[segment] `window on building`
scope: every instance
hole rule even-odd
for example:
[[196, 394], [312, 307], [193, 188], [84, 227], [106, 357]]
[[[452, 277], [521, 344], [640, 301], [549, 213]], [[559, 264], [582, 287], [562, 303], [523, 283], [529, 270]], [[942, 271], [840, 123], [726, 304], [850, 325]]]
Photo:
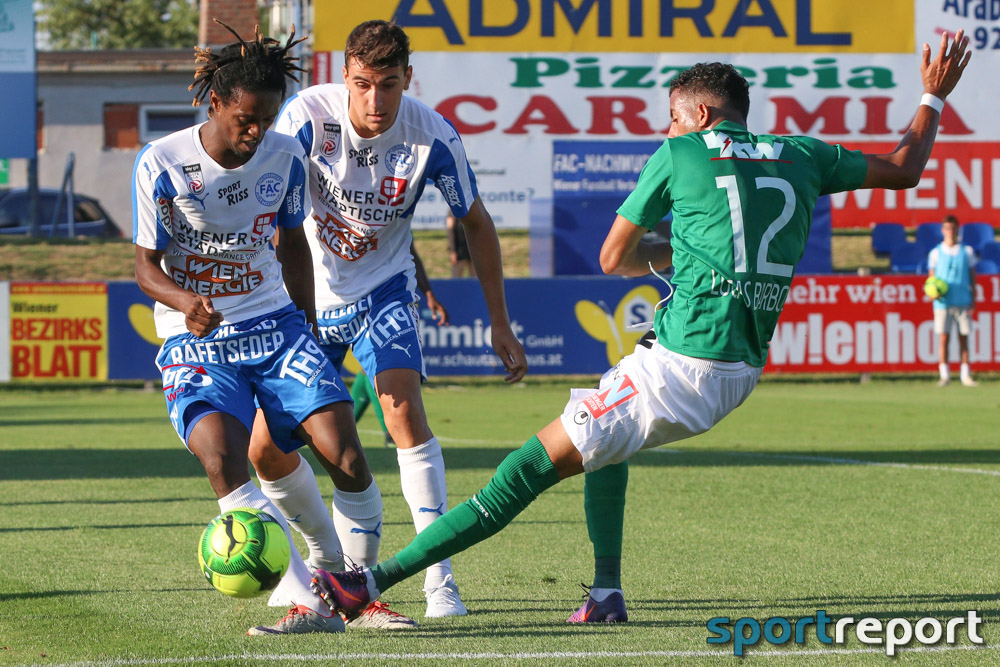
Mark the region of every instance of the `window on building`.
[[105, 103], [104, 111], [105, 147], [111, 149], [136, 149], [149, 142], [190, 126], [202, 121], [207, 117], [205, 107], [196, 108], [182, 104], [150, 104], [146, 105], [117, 103]]
[[130, 104], [104, 103], [104, 120], [105, 148], [114, 149], [134, 149], [140, 147], [139, 134], [139, 104]]
[[192, 126], [206, 118], [205, 107], [192, 107], [188, 105], [144, 105], [140, 108], [139, 117], [139, 138], [142, 143], [147, 143], [172, 133]]

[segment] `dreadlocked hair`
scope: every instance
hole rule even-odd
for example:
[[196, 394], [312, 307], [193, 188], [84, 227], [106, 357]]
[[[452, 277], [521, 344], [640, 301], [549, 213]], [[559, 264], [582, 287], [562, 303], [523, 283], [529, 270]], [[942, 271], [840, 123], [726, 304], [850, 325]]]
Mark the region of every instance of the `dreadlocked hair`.
[[237, 88], [248, 92], [279, 91], [285, 96], [287, 79], [300, 80], [294, 73], [307, 71], [295, 64], [299, 59], [288, 52], [307, 37], [301, 37], [295, 41], [295, 25], [283, 47], [278, 40], [260, 35], [259, 25], [255, 27], [253, 41], [245, 41], [232, 27], [217, 19], [213, 19], [236, 37], [237, 42], [226, 46], [217, 54], [206, 48], [195, 47], [195, 61], [200, 64], [195, 73], [193, 83], [188, 87], [189, 91], [198, 87], [191, 106], [198, 107], [212, 89], [222, 100], [231, 100]]

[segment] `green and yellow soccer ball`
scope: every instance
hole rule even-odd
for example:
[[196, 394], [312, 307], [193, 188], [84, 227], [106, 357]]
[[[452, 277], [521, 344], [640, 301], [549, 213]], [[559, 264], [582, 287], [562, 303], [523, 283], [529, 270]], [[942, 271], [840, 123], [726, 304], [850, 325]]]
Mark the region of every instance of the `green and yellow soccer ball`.
[[924, 291], [927, 296], [932, 299], [937, 299], [942, 297], [948, 292], [948, 284], [944, 280], [934, 276], [930, 276], [924, 283]]
[[288, 568], [290, 560], [290, 546], [283, 528], [270, 514], [250, 508], [241, 508], [228, 511], [211, 520], [203, 532], [199, 543], [198, 560], [205, 577], [218, 590], [226, 595], [241, 598], [251, 597], [263, 591], [274, 589]]

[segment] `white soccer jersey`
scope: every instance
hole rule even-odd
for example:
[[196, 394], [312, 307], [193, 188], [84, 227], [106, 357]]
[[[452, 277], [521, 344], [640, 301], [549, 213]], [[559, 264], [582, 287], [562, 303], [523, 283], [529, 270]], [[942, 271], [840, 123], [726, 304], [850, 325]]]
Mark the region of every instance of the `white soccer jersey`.
[[[215, 309], [223, 314], [224, 323], [235, 323], [279, 309], [291, 303], [271, 241], [277, 226], [296, 227], [302, 223], [307, 196], [304, 155], [298, 143], [289, 137], [268, 131], [250, 161], [236, 169], [223, 169], [206, 152], [199, 137], [200, 124], [149, 143], [137, 156], [133, 176], [133, 242], [141, 247], [165, 251], [161, 265], [168, 276], [185, 289], [211, 298]], [[187, 333], [184, 314], [157, 302], [153, 313], [158, 337]]]
[[321, 84], [301, 91], [286, 103], [274, 125], [277, 131], [296, 137], [309, 155], [309, 179], [312, 209], [306, 228], [314, 254], [318, 309], [329, 309], [358, 301], [390, 277], [404, 271], [411, 276], [410, 289], [415, 288], [412, 259], [409, 252], [411, 237], [410, 224], [415, 206], [427, 181], [433, 182], [457, 218], [465, 217], [478, 195], [473, 174], [457, 131], [437, 112], [404, 94], [397, 118], [390, 129], [369, 140], [357, 135], [348, 116], [348, 89], [343, 84]]

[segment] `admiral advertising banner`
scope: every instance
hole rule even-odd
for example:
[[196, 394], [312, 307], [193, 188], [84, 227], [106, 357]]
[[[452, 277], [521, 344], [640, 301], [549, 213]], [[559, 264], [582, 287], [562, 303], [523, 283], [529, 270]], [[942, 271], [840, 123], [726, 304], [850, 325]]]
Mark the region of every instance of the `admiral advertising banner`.
[[[481, 0], [374, 0], [335, 12], [315, 4], [316, 79], [341, 83], [344, 39], [356, 23], [373, 18], [395, 18], [411, 36], [413, 77], [408, 93], [445, 115], [461, 133], [486, 205], [500, 227], [528, 227], [530, 199], [553, 197], [553, 143], [558, 140], [663, 142], [669, 123], [669, 83], [677, 73], [699, 61], [726, 60], [738, 66], [751, 84], [750, 128], [761, 133], [805, 134], [871, 151], [895, 146], [909, 124], [922, 92], [918, 54], [924, 41], [936, 48], [942, 31], [963, 28], [972, 36], [973, 60], [968, 73], [945, 107], [934, 153], [919, 188], [892, 201], [883, 193], [861, 193], [832, 201], [832, 227], [867, 227], [874, 221], [893, 220], [912, 225], [955, 212], [961, 219], [995, 222], [1000, 204], [1000, 128], [991, 117], [1000, 104], [1000, 88], [985, 84], [1000, 61], [1000, 4], [991, 0], [883, 0], [879, 2], [799, 0], [688, 2], [652, 0], [570, 2], [546, 0], [488, 3]], [[427, 189], [414, 217], [416, 227], [442, 227], [446, 208], [434, 188]]]

